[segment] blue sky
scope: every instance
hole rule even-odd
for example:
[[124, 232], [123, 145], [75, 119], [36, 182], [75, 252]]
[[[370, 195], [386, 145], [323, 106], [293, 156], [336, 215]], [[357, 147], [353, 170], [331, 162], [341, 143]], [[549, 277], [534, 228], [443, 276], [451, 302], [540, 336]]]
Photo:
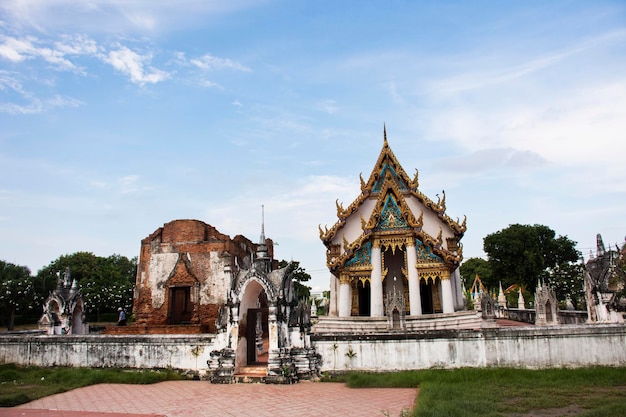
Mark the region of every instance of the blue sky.
[[29, 267], [34, 272], [64, 254], [87, 250], [99, 255], [139, 256], [140, 241], [171, 219], [201, 219], [232, 237], [241, 233], [256, 242], [260, 234], [261, 204], [265, 205], [265, 233], [277, 242], [276, 258], [298, 260], [311, 273], [315, 290], [328, 286], [324, 247], [319, 240], [318, 224], [331, 226], [336, 221], [335, 200], [348, 204], [359, 194], [359, 172], [368, 177], [382, 146], [384, 123], [393, 151], [409, 175], [419, 168], [421, 190], [432, 199], [444, 189], [450, 217], [467, 217], [468, 230], [463, 240], [465, 258], [482, 256], [482, 238], [513, 223], [543, 224], [575, 241], [586, 256], [595, 245], [595, 233], [602, 233], [606, 244], [623, 243], [626, 232], [626, 3], [619, 1], [430, 2], [424, 1], [255, 1], [3, 0], [0, 9], [0, 259]]

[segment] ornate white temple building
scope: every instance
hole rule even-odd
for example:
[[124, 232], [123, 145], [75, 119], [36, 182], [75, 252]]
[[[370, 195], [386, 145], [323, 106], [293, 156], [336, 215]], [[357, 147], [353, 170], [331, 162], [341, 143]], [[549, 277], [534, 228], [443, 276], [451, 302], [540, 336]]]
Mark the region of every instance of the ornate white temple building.
[[458, 267], [462, 259], [462, 246], [460, 241], [466, 229], [466, 221], [453, 220], [446, 213], [445, 192], [435, 202], [419, 191], [417, 170], [412, 178], [407, 175], [389, 146], [385, 128], [383, 147], [368, 180], [361, 178], [361, 193], [346, 209], [337, 201], [337, 222], [330, 228], [320, 226], [320, 237], [327, 249], [327, 265], [331, 273], [330, 284], [331, 295], [329, 318], [321, 318], [314, 331], [323, 332], [342, 331], [363, 332], [387, 329], [410, 330], [437, 328], [453, 328], [481, 327], [474, 312], [465, 312]]

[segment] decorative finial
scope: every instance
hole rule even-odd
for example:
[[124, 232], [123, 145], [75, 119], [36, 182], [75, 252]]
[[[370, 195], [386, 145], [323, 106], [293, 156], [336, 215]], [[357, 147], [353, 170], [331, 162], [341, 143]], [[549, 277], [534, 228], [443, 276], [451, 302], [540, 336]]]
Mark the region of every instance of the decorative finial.
[[387, 146], [388, 146], [386, 131], [386, 123], [384, 123], [384, 145]]

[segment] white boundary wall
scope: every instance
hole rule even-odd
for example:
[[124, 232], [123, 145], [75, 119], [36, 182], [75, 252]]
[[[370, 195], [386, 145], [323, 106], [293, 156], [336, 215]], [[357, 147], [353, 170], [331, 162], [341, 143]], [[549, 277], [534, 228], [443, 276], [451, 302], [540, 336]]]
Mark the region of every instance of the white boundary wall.
[[626, 327], [622, 325], [569, 325], [557, 326], [468, 330], [457, 330], [427, 331], [410, 334], [353, 335], [323, 334], [312, 335], [312, 342], [323, 359], [321, 371], [343, 371], [347, 370], [382, 371], [439, 368], [484, 367], [509, 367], [532, 368], [601, 366], [626, 366]]
[[[322, 371], [344, 371], [348, 370], [383, 371], [437, 368], [482, 367], [514, 367], [529, 368], [602, 366], [626, 366], [626, 326], [621, 325], [568, 325], [544, 327], [526, 327], [471, 330], [439, 330], [408, 333], [389, 333], [352, 335], [338, 334], [312, 334], [311, 341], [322, 358]], [[62, 336], [9, 334], [0, 336], [0, 363], [14, 363], [24, 365], [53, 366], [140, 368], [170, 368], [206, 372], [210, 352], [221, 347], [214, 335], [67, 335]]]
[[210, 352], [215, 349], [215, 335], [65, 335], [61, 336], [12, 334], [0, 336], [0, 363], [14, 363], [22, 365], [50, 366], [92, 367], [141, 368], [169, 368], [189, 370], [206, 370]]

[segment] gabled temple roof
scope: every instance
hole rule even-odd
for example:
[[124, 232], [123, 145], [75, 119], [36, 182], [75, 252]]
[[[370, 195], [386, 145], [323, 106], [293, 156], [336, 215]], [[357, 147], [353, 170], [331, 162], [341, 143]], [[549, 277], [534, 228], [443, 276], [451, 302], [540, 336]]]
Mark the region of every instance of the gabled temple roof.
[[[380, 192], [373, 194], [377, 199], [371, 215], [368, 221], [361, 215], [361, 228], [363, 232], [352, 242], [348, 242], [343, 235], [343, 254], [328, 259], [328, 265], [331, 270], [342, 267], [351, 261], [365, 244], [370, 241], [371, 235], [375, 232], [380, 236], [397, 233], [403, 229], [409, 231], [420, 242], [426, 245], [428, 253], [432, 256], [444, 260], [447, 264], [458, 265], [462, 259], [462, 250], [450, 251], [443, 247], [442, 228], [436, 237], [431, 236], [423, 230], [423, 211], [416, 219], [396, 181], [388, 173], [380, 188]], [[325, 246], [330, 247], [330, 242]], [[389, 224], [392, 218], [393, 224]]]
[[[427, 208], [433, 211], [441, 221], [449, 227], [458, 239], [462, 237], [466, 229], [466, 219], [461, 222], [452, 220], [445, 212], [446, 208], [445, 201], [445, 191], [442, 198], [435, 203], [418, 190], [418, 169], [412, 179], [407, 175], [388, 144], [385, 126], [384, 131], [384, 140], [382, 149], [367, 182], [365, 182], [360, 174], [361, 186], [361, 194], [345, 209], [341, 203], [336, 202], [338, 221], [329, 229], [322, 230], [321, 225], [319, 226], [320, 238], [328, 248], [338, 232], [345, 224], [348, 217], [357, 212], [359, 207], [368, 199], [375, 198], [380, 199], [381, 194], [385, 195], [390, 187], [394, 190], [394, 196], [413, 196]], [[403, 210], [405, 214], [411, 210]], [[371, 218], [368, 224], [373, 221]], [[406, 200], [401, 197], [401, 201]]]

